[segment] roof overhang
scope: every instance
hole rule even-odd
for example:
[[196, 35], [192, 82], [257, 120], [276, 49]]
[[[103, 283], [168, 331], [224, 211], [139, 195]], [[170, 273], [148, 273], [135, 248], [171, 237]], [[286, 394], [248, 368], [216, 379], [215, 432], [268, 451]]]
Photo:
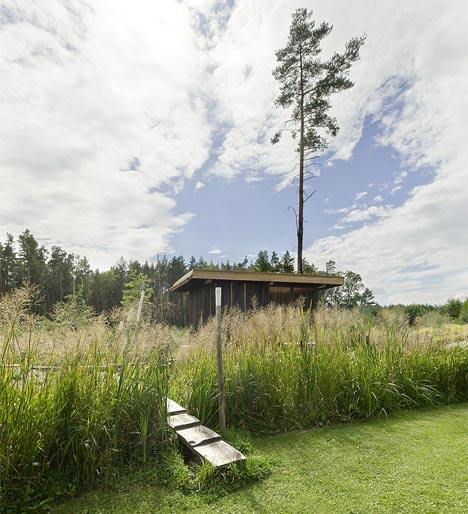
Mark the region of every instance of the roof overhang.
[[272, 285], [276, 284], [305, 285], [315, 286], [320, 289], [341, 286], [344, 282], [343, 277], [330, 275], [318, 275], [287, 273], [265, 272], [235, 271], [214, 270], [195, 270], [190, 271], [174, 283], [169, 291], [183, 292], [188, 290], [193, 283], [210, 280], [250, 282], [265, 282]]

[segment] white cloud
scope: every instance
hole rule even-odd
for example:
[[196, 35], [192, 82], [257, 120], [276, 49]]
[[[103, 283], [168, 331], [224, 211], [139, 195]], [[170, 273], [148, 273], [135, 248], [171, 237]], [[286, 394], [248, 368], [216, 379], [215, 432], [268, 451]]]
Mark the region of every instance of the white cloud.
[[408, 172], [404, 170], [400, 172], [399, 172], [396, 177], [393, 183], [395, 184], [399, 184], [403, 183], [407, 176], [408, 176]]
[[197, 181], [195, 185], [195, 190], [197, 190], [201, 189], [205, 187], [205, 183], [201, 181]]
[[358, 208], [352, 210], [347, 213], [345, 217], [341, 221], [341, 223], [353, 223], [366, 221], [375, 218], [379, 218], [386, 217], [390, 215], [392, 210], [390, 206], [371, 206], [360, 209]]
[[367, 191], [364, 191], [356, 193], [355, 198], [356, 201], [361, 199], [368, 195], [368, 193]]
[[328, 214], [345, 214], [347, 213], [355, 207], [355, 205], [351, 206], [353, 207], [334, 208], [330, 208], [324, 209], [324, 212]]
[[222, 254], [222, 250], [221, 249], [216, 247], [212, 247], [208, 252], [208, 254], [214, 255], [218, 255]]
[[235, 3], [212, 0], [150, 2], [98, 1], [89, 6], [78, 0], [41, 2], [6, 2], [0, 21], [0, 232], [18, 232], [28, 226], [39, 238], [52, 238], [70, 250], [89, 255], [96, 264], [110, 264], [119, 254], [141, 259], [169, 247], [171, 234], [182, 228], [192, 214], [175, 215], [175, 197], [157, 191], [163, 184], [176, 192], [205, 163], [211, 150], [211, 172], [229, 178], [241, 173], [252, 182], [265, 174], [278, 176], [279, 188], [287, 185], [295, 171], [294, 143], [288, 137], [273, 147], [269, 139], [287, 114], [272, 107], [277, 88], [272, 77], [276, 50], [285, 44], [292, 9], [304, 6], [313, 8], [317, 19], [330, 21], [335, 27], [325, 46], [324, 55], [342, 47], [350, 37], [365, 32], [369, 35], [360, 60], [351, 71], [356, 87], [334, 98], [334, 110], [342, 130], [331, 146], [330, 161], [350, 158], [361, 135], [366, 116], [382, 129], [376, 143], [389, 146], [404, 164], [394, 179], [380, 186], [372, 179], [375, 188], [398, 191], [410, 170], [412, 177], [425, 167], [435, 171], [431, 183], [414, 188], [401, 206], [353, 206], [337, 210], [345, 219], [369, 223], [336, 236], [319, 239], [307, 251], [313, 261], [334, 257], [341, 266], [359, 270], [381, 301], [438, 301], [458, 293], [468, 282], [466, 259], [468, 244], [464, 222], [468, 201], [468, 148], [465, 143], [468, 79], [466, 24], [468, 4], [465, 0], [396, 2], [392, 0], [344, 2], [340, 0], [302, 1], [240, 0]]
[[[291, 11], [300, 6], [313, 7], [317, 18], [333, 22], [334, 28], [324, 50], [325, 55], [332, 49], [339, 49], [352, 36], [366, 32], [368, 36], [360, 61], [352, 70], [355, 87], [334, 99], [334, 110], [342, 130], [331, 146], [333, 158], [349, 159], [361, 135], [366, 115], [384, 130], [376, 142], [393, 147], [403, 164], [405, 172], [429, 167], [435, 171], [432, 183], [414, 188], [402, 206], [390, 209], [373, 223], [337, 236], [318, 240], [307, 252], [312, 260], [333, 257], [344, 266], [356, 269], [362, 273], [381, 301], [440, 301], [450, 295], [456, 295], [468, 280], [466, 261], [468, 242], [462, 220], [466, 217], [468, 196], [468, 147], [464, 144], [468, 106], [468, 72], [466, 26], [468, 18], [468, 2], [453, 0], [442, 5], [437, 0], [404, 2], [390, 0], [373, 3], [368, 1], [344, 2], [337, 0], [319, 2], [239, 1], [232, 13], [224, 34], [211, 54], [217, 66], [212, 86], [218, 97], [218, 117], [228, 128], [215, 172], [230, 176], [241, 172], [279, 174], [292, 173], [295, 158], [290, 140], [272, 148], [268, 138], [284, 116], [271, 106], [277, 89], [270, 73], [274, 66], [274, 51], [285, 44]], [[423, 278], [419, 272], [402, 272], [406, 267], [424, 262], [435, 266]], [[401, 175], [398, 183], [383, 185], [396, 191], [406, 177]]]
[[397, 174], [397, 175], [393, 182], [393, 186], [390, 192], [393, 195], [402, 189], [402, 186], [405, 180], [408, 175], [408, 171], [402, 171]]
[[208, 156], [210, 129], [207, 121], [202, 77], [205, 69], [192, 27], [192, 19], [187, 9], [175, 1], [165, 1], [164, 8], [148, 0], [135, 5], [122, 1], [100, 1], [91, 7], [82, 1], [49, 1], [39, 5], [29, 2], [6, 2], [0, 24], [0, 120], [0, 233], [21, 231], [28, 226], [38, 238], [51, 238], [69, 250], [90, 256], [93, 264], [109, 265], [119, 256], [144, 259], [169, 247], [171, 234], [182, 228], [191, 215], [174, 213], [175, 199], [157, 191], [160, 186], [168, 184], [177, 192], [184, 177], [191, 177]]
[[[394, 103], [374, 116], [386, 127], [379, 142], [395, 148], [405, 165], [416, 169], [427, 166], [435, 170], [434, 180], [429, 184], [414, 188], [406, 202], [375, 223], [339, 236], [320, 239], [309, 249], [309, 254], [324, 260], [333, 254], [341, 266], [358, 269], [371, 287], [375, 289], [380, 301], [389, 302], [440, 302], [465, 290], [468, 279], [466, 256], [468, 252], [468, 240], [462, 220], [467, 216], [468, 186], [468, 146], [461, 144], [466, 125], [468, 78], [468, 64], [465, 58], [468, 47], [464, 26], [468, 16], [468, 3], [452, 1], [450, 8], [441, 10], [439, 4], [413, 2], [396, 11], [384, 22], [380, 19], [382, 29], [381, 42], [392, 51], [382, 52], [383, 60], [388, 70], [383, 76], [388, 75], [392, 69], [408, 81], [407, 86]], [[399, 187], [407, 175], [405, 171], [397, 177], [395, 187]]]

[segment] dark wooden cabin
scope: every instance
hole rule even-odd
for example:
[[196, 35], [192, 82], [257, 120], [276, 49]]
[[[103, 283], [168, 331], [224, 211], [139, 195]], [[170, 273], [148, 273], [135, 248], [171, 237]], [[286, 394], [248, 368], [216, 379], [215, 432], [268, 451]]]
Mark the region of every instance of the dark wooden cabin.
[[287, 273], [235, 271], [201, 270], [192, 270], [175, 282], [170, 290], [174, 292], [183, 293], [185, 297], [183, 300], [186, 324], [195, 326], [215, 315], [215, 287], [222, 287], [222, 307], [237, 307], [244, 311], [256, 306], [264, 306], [272, 302], [282, 304], [289, 304], [303, 296], [306, 307], [315, 306], [319, 297], [319, 292], [325, 289], [343, 285], [343, 278], [338, 276], [288, 274]]

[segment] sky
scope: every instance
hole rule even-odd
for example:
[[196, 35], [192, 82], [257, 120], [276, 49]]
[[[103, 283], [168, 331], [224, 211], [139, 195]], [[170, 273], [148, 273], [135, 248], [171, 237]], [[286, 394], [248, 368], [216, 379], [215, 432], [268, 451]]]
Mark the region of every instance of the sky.
[[297, 192], [294, 144], [288, 136], [274, 147], [269, 140], [288, 114], [273, 105], [279, 89], [272, 75], [276, 51], [286, 43], [292, 11], [300, 6], [312, 8], [317, 22], [325, 20], [335, 27], [323, 44], [323, 57], [342, 49], [349, 38], [365, 33], [368, 38], [350, 75], [356, 86], [331, 100], [341, 130], [321, 159], [311, 186], [317, 191], [306, 205], [305, 255], [321, 269], [329, 258], [335, 260], [339, 269], [357, 271], [380, 303], [441, 303], [449, 297], [465, 297], [468, 292], [468, 92], [468, 3], [464, 0], [354, 1], [194, 0], [103, 0], [88, 2], [78, 0], [0, 1], [0, 241], [27, 228], [46, 246], [58, 244], [70, 252], [87, 256], [94, 267], [107, 268], [120, 258], [150, 260], [162, 253], [202, 256], [215, 262], [252, 259], [261, 249], [296, 252], [295, 219], [289, 208], [295, 205]]

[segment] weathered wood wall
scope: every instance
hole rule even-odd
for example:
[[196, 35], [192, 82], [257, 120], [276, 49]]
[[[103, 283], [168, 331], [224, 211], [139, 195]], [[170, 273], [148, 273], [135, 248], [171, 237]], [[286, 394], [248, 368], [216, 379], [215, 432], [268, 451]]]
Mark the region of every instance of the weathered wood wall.
[[187, 324], [195, 326], [215, 315], [215, 287], [222, 287], [222, 305], [227, 308], [236, 307], [245, 311], [257, 306], [266, 306], [271, 302], [283, 304], [289, 304], [303, 296], [306, 307], [313, 306], [318, 302], [318, 290], [316, 286], [306, 286], [294, 284], [282, 284], [276, 288], [275, 292], [270, 292], [270, 284], [264, 282], [211, 280], [192, 284], [183, 303], [185, 312], [181, 316], [182, 324]]

